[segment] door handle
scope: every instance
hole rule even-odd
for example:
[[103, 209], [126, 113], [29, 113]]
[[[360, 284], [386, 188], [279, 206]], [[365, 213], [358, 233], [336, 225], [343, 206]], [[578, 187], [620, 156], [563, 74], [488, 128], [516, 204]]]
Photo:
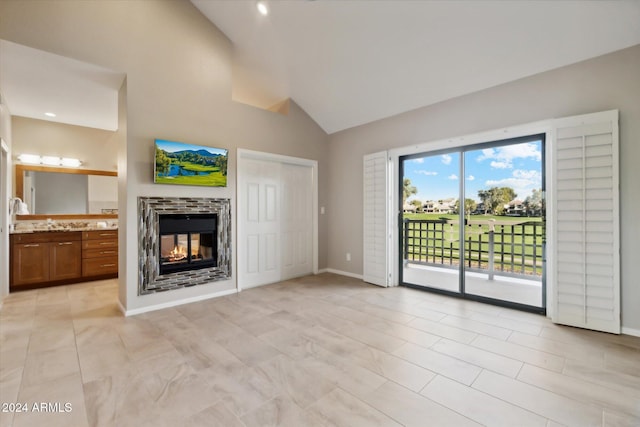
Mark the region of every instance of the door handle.
[[61, 246], [64, 245], [70, 245], [74, 243], [72, 242], [61, 242], [57, 244]]

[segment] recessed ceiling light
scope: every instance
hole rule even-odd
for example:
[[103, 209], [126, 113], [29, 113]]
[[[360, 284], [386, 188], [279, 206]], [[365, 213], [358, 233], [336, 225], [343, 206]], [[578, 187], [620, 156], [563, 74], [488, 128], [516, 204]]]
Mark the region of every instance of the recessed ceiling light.
[[265, 16], [268, 15], [268, 8], [265, 2], [263, 1], [259, 1], [256, 5], [257, 8], [260, 13]]
[[45, 114], [44, 112], [45, 116], [52, 117], [56, 117], [56, 114], [51, 112], [45, 112]]

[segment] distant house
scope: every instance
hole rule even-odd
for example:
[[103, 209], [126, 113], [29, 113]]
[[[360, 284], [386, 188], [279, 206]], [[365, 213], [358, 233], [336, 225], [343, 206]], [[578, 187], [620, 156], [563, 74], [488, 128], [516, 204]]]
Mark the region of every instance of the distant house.
[[526, 211], [523, 200], [518, 199], [514, 199], [504, 206], [505, 210], [504, 211], [507, 216], [526, 216]]
[[433, 201], [427, 201], [423, 204], [422, 211], [426, 213], [435, 213], [450, 214], [455, 211], [455, 199], [445, 199], [447, 200]]
[[406, 202], [403, 206], [403, 212], [406, 213], [416, 213], [417, 208], [415, 205], [407, 203]]

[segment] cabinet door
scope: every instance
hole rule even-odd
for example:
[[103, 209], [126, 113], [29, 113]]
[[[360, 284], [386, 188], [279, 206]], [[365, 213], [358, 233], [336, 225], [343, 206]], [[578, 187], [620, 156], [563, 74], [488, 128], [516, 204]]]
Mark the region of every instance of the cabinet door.
[[13, 248], [12, 270], [13, 276], [13, 281], [12, 285], [16, 286], [49, 281], [49, 243], [29, 243], [25, 244], [15, 244]]
[[49, 262], [50, 275], [49, 280], [58, 280], [71, 279], [81, 277], [82, 273], [82, 246], [80, 241], [66, 241], [62, 242], [54, 242], [50, 243]]

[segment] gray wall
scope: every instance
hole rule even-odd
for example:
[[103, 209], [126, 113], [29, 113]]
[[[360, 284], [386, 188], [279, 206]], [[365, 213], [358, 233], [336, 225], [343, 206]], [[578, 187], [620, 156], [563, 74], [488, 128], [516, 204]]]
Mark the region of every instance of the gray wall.
[[[156, 1], [30, 1], [2, 0], [0, 4], [0, 38], [98, 65], [126, 74], [126, 94], [121, 92], [121, 100], [126, 99], [126, 117], [120, 117], [120, 126], [126, 131], [126, 145], [118, 143], [119, 204], [120, 248], [120, 302], [130, 311], [183, 299], [199, 298], [234, 289], [236, 285], [235, 266], [233, 280], [141, 297], [137, 296], [137, 197], [142, 196], [156, 196], [227, 197], [232, 199], [232, 212], [236, 212], [236, 148], [243, 148], [317, 160], [319, 165], [319, 205], [327, 205], [328, 139], [326, 133], [297, 106], [292, 104], [288, 117], [231, 101], [232, 45], [228, 39], [189, 2], [160, 0]], [[228, 188], [209, 188], [154, 185], [153, 180], [153, 138], [161, 138], [230, 149]], [[319, 268], [326, 267], [328, 225], [325, 218], [320, 216]], [[232, 244], [236, 248], [235, 233]]]
[[[329, 266], [335, 269], [362, 275], [362, 156], [377, 151], [538, 121], [548, 119], [614, 109], [620, 109], [620, 161], [622, 321], [624, 327], [640, 330], [640, 284], [637, 270], [640, 251], [640, 229], [637, 220], [640, 209], [640, 169], [638, 165], [640, 157], [640, 44], [631, 48], [485, 90], [330, 135], [329, 226]], [[345, 252], [352, 253], [352, 262], [345, 261]]]

